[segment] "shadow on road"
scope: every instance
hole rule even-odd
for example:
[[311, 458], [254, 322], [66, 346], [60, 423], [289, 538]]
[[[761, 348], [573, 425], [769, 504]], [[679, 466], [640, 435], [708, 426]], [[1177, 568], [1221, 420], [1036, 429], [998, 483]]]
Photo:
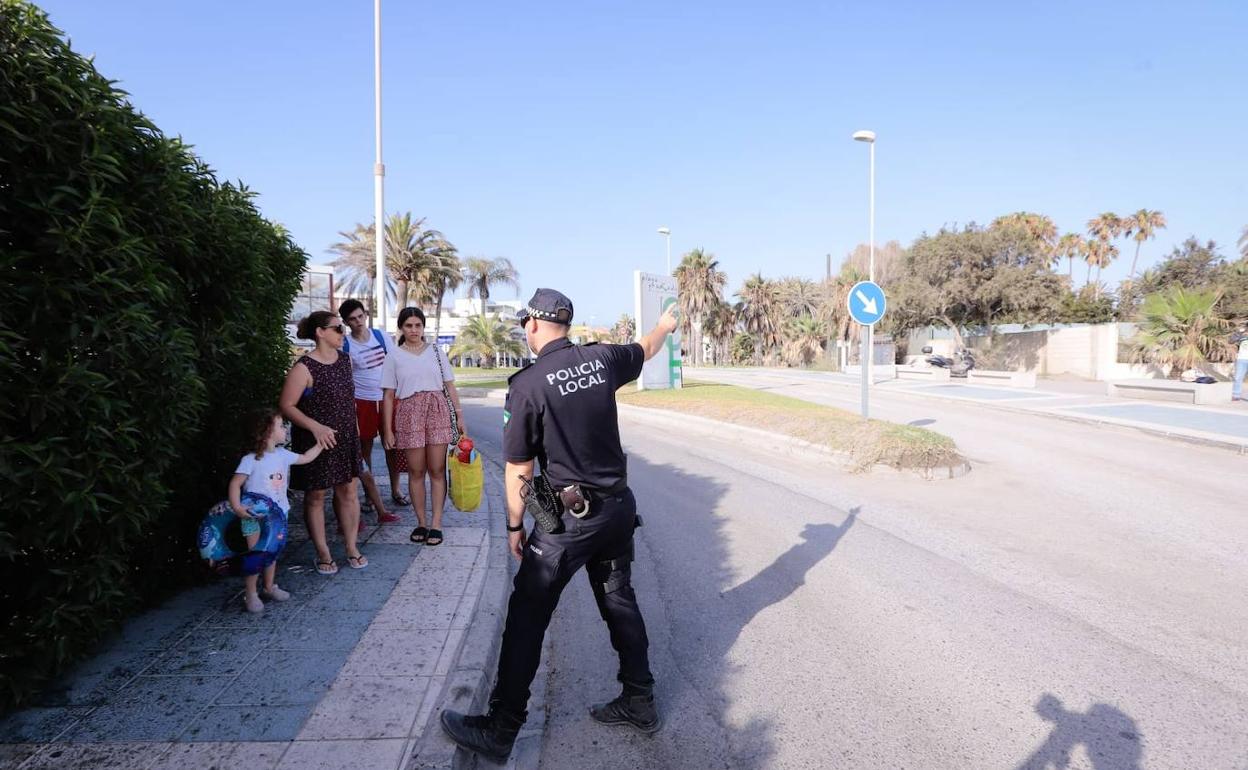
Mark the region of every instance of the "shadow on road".
[[[746, 628], [764, 611], [789, 599], [806, 581], [808, 572], [828, 556], [857, 521], [858, 509], [849, 511], [841, 523], [807, 523], [779, 557], [741, 583], [733, 570], [730, 541], [741, 536], [742, 517], [723, 515], [744, 506], [759, 507], [760, 501], [742, 496], [720, 480], [686, 472], [670, 465], [649, 463], [636, 455], [630, 456], [630, 474], [646, 524], [639, 532], [648, 547], [661, 582], [665, 585], [663, 614], [654, 613], [653, 623], [666, 623], [667, 644], [676, 669], [660, 681], [660, 695], [677, 729], [682, 721], [695, 734], [717, 734], [719, 747], [698, 766], [744, 768], [771, 766], [777, 749], [773, 718], [751, 715], [746, 722], [736, 712], [747, 704], [740, 687], [741, 666], [731, 662], [731, 652]], [[689, 744], [669, 733], [670, 746], [653, 746], [647, 759], [657, 766], [676, 766], [688, 761]], [[767, 502], [779, 508], [797, 509], [811, 503], [810, 499], [787, 490], [776, 490], [777, 498]], [[765, 510], [758, 510], [758, 533], [768, 527]], [[761, 660], [756, 665], [775, 665], [777, 661]]]
[[1115, 707], [1101, 703], [1093, 704], [1086, 713], [1066, 709], [1058, 698], [1047, 693], [1036, 702], [1035, 711], [1040, 717], [1054, 724], [1050, 736], [1015, 770], [1059, 770], [1070, 766], [1072, 752], [1080, 745], [1084, 747], [1094, 770], [1140, 770], [1142, 753], [1141, 736], [1133, 719]]

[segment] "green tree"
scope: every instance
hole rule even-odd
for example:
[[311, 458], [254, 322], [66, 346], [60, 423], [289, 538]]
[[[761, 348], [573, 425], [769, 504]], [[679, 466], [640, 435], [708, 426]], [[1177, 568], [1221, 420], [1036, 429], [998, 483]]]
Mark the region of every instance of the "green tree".
[[1162, 290], [1171, 286], [1180, 286], [1190, 289], [1212, 286], [1221, 267], [1225, 262], [1214, 241], [1208, 241], [1203, 244], [1194, 237], [1189, 237], [1180, 245], [1175, 247], [1162, 263], [1155, 267], [1155, 280], [1150, 287], [1156, 290]]
[[1063, 291], [1063, 280], [1049, 269], [1049, 254], [1032, 239], [1009, 227], [984, 228], [970, 225], [961, 230], [942, 230], [934, 236], [922, 235], [906, 252], [905, 275], [896, 288], [896, 301], [890, 304], [894, 330], [900, 333], [932, 323], [952, 329], [957, 345], [962, 345], [961, 329], [968, 327], [981, 327], [1012, 320], [1033, 323], [1049, 321], [1057, 317]]
[[718, 264], [713, 255], [700, 248], [696, 248], [684, 255], [680, 263], [673, 273], [676, 278], [680, 307], [683, 314], [686, 336], [689, 341], [690, 359], [694, 365], [701, 363], [704, 331], [703, 325], [707, 312], [721, 301], [727, 278], [725, 273], [718, 269]]
[[516, 269], [509, 259], [502, 257], [494, 258], [472, 257], [463, 261], [463, 276], [468, 288], [468, 297], [479, 297], [482, 304], [480, 315], [484, 316], [490, 295], [491, 286], [504, 285], [520, 290], [519, 275]]
[[1215, 291], [1195, 291], [1175, 286], [1168, 290], [1146, 296], [1142, 306], [1138, 332], [1132, 344], [1132, 354], [1135, 361], [1171, 367], [1170, 376], [1177, 378], [1183, 371], [1210, 362], [1232, 360], [1232, 350], [1227, 335], [1231, 324], [1219, 316], [1216, 309], [1222, 293]]
[[1061, 258], [1055, 250], [1058, 242], [1056, 225], [1048, 216], [1031, 212], [1021, 211], [999, 217], [992, 223], [992, 228], [1001, 229], [1017, 229], [1025, 240], [1032, 241], [1030, 248], [1048, 256], [1055, 261]]
[[753, 336], [746, 332], [738, 332], [733, 337], [731, 343], [731, 360], [734, 365], [742, 365], [754, 362], [757, 354], [757, 346]]
[[1143, 242], [1154, 238], [1156, 230], [1165, 228], [1167, 223], [1163, 214], [1159, 211], [1152, 211], [1145, 209], [1141, 209], [1122, 220], [1123, 236], [1135, 239], [1136, 245], [1129, 278], [1133, 279], [1136, 273], [1139, 251]]
[[450, 355], [461, 357], [467, 355], [481, 356], [487, 368], [492, 368], [500, 354], [510, 354], [518, 357], [524, 355], [524, 346], [511, 336], [511, 326], [503, 321], [496, 315], [488, 316], [480, 315], [469, 318], [450, 351]]
[[736, 309], [742, 325], [754, 344], [753, 360], [757, 364], [762, 364], [765, 349], [769, 357], [778, 345], [777, 330], [775, 320], [779, 305], [778, 293], [774, 284], [757, 273], [748, 277], [736, 294], [740, 301]]
[[785, 326], [783, 353], [786, 360], [792, 365], [807, 366], [822, 352], [827, 333], [826, 325], [810, 315], [804, 315], [797, 318], [789, 319]]

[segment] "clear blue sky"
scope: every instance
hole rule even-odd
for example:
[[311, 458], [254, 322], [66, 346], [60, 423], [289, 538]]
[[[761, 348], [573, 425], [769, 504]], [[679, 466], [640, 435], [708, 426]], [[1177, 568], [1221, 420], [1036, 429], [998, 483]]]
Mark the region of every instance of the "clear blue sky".
[[[910, 243], [919, 233], [1023, 209], [1048, 214], [1067, 232], [1102, 211], [1162, 210], [1170, 227], [1143, 248], [1141, 263], [1153, 263], [1189, 234], [1219, 242], [1228, 257], [1248, 217], [1248, 2], [701, 2], [415, 2], [383, 1], [387, 208], [425, 216], [467, 255], [509, 256], [520, 270], [525, 297], [537, 286], [554, 286], [573, 296], [581, 319], [607, 323], [632, 308], [631, 270], [664, 271], [661, 224], [672, 227], [673, 258], [698, 245], [716, 254], [734, 292], [749, 273], [821, 277], [827, 252], [837, 261], [867, 236], [867, 147], [849, 140], [854, 129], [877, 131], [877, 239]], [[264, 214], [286, 225], [318, 263], [338, 231], [371, 220], [373, 143], [372, 2], [277, 0], [47, 0], [49, 15], [165, 132], [183, 136], [226, 179], [241, 179], [257, 191]], [[1113, 284], [1127, 273], [1131, 247], [1123, 243], [1124, 256], [1104, 277]]]

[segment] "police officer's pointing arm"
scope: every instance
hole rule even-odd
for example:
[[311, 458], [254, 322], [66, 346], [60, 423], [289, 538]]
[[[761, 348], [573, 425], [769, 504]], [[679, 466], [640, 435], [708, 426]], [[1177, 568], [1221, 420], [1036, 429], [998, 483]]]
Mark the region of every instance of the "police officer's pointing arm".
[[667, 336], [676, 330], [678, 323], [678, 310], [674, 303], [665, 311], [652, 331], [642, 338], [640, 343], [647, 361], [654, 357], [663, 348]]

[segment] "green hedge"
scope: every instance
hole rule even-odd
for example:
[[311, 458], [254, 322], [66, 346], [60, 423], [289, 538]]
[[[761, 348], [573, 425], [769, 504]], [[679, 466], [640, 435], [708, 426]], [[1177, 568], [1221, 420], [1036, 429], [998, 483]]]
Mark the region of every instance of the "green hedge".
[[196, 525], [209, 504], [222, 497], [241, 446], [240, 413], [275, 403], [290, 356], [283, 325], [308, 257], [281, 229], [260, 217], [246, 188], [220, 183], [186, 145], [161, 133], [86, 59], [74, 53], [40, 9], [14, 0], [0, 0], [0, 353], [0, 603], [8, 621], [0, 632], [0, 711], [23, 702], [133, 610], [199, 578], [193, 545]]

